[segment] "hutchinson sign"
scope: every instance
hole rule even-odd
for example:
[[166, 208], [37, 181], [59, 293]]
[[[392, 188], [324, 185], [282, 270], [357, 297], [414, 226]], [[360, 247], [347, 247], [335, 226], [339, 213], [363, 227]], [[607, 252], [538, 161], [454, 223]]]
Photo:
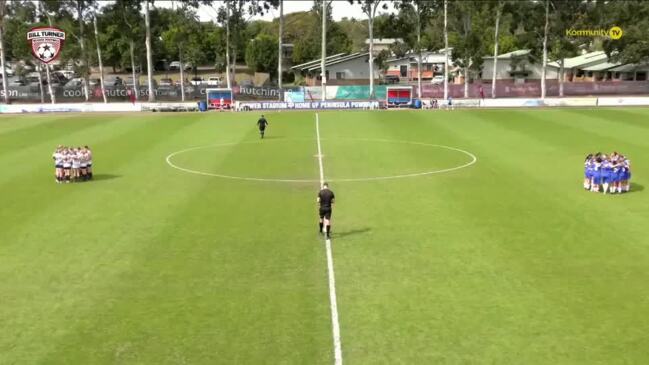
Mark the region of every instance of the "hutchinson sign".
[[55, 60], [59, 55], [65, 40], [65, 32], [60, 29], [53, 27], [36, 27], [27, 32], [27, 39], [31, 46], [33, 56], [42, 62], [47, 64]]

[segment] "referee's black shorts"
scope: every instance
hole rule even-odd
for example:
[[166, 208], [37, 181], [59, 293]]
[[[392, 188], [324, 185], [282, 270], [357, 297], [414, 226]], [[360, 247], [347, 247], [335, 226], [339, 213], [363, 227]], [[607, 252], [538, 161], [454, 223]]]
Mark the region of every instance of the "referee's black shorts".
[[332, 211], [332, 209], [330, 208], [320, 208], [319, 211], [319, 216], [322, 220], [322, 218], [331, 219]]

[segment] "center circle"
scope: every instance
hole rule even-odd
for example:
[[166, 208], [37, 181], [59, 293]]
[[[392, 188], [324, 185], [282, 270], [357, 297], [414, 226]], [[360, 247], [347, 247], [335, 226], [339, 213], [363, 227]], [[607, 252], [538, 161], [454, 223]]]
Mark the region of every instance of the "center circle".
[[[396, 179], [445, 173], [468, 167], [477, 162], [477, 157], [470, 152], [454, 147], [420, 142], [379, 139], [347, 138], [323, 139], [323, 155], [318, 157], [315, 139], [274, 139], [216, 144], [192, 147], [171, 153], [166, 158], [167, 164], [171, 167], [187, 173], [230, 179], [254, 181], [300, 183], [320, 183], [318, 176], [318, 159], [323, 158], [326, 180], [332, 182], [370, 181]], [[283, 177], [272, 176], [279, 170], [288, 176]], [[306, 172], [304, 166], [311, 166]], [[338, 174], [329, 174], [333, 170]]]

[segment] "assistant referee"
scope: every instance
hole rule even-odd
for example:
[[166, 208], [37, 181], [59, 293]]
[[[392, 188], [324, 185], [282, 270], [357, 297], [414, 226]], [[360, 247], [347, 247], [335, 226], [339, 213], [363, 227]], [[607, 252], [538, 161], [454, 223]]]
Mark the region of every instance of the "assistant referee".
[[320, 205], [319, 210], [319, 232], [324, 233], [327, 239], [330, 239], [331, 227], [331, 223], [332, 207], [334, 203], [335, 197], [334, 193], [329, 188], [328, 183], [324, 182], [322, 189], [318, 193], [317, 201]]

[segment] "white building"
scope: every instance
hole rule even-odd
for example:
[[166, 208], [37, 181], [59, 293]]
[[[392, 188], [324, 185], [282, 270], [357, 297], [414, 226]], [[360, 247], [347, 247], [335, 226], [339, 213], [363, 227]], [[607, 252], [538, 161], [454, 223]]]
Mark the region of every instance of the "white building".
[[[351, 54], [339, 54], [325, 58], [325, 66], [327, 79], [327, 83], [331, 85], [362, 84], [369, 84], [369, 52], [358, 52]], [[321, 65], [321, 59], [317, 59], [306, 63], [294, 66], [291, 69], [297, 74], [302, 75], [305, 79], [308, 86], [320, 85]], [[374, 67], [374, 79], [379, 79], [379, 71], [378, 67]]]
[[[379, 53], [384, 50], [389, 50], [391, 45], [395, 43], [403, 43], [403, 39], [399, 38], [374, 38], [373, 43], [373, 52], [375, 55]], [[366, 39], [365, 43], [369, 50], [369, 45], [370, 41], [369, 39]]]
[[[499, 55], [496, 67], [496, 79], [501, 80], [512, 80], [516, 82], [523, 82], [526, 80], [538, 80], [542, 78], [542, 63], [530, 62], [529, 55], [531, 50], [519, 50]], [[492, 80], [493, 76], [494, 56], [483, 57], [483, 62], [481, 76], [482, 80]], [[559, 70], [557, 66], [550, 63], [548, 63], [546, 71], [546, 79], [557, 79]]]
[[[412, 52], [401, 58], [394, 58], [386, 61], [387, 66], [386, 75], [396, 76], [401, 79], [410, 81], [417, 80], [418, 74], [417, 69], [418, 65], [418, 61], [419, 54]], [[437, 52], [432, 52], [426, 51], [422, 52], [422, 58], [421, 62], [422, 68], [422, 80], [430, 80], [436, 75], [444, 75], [444, 65], [446, 60], [446, 56], [443, 49]], [[451, 49], [449, 49], [449, 70], [453, 69], [451, 57]]]

